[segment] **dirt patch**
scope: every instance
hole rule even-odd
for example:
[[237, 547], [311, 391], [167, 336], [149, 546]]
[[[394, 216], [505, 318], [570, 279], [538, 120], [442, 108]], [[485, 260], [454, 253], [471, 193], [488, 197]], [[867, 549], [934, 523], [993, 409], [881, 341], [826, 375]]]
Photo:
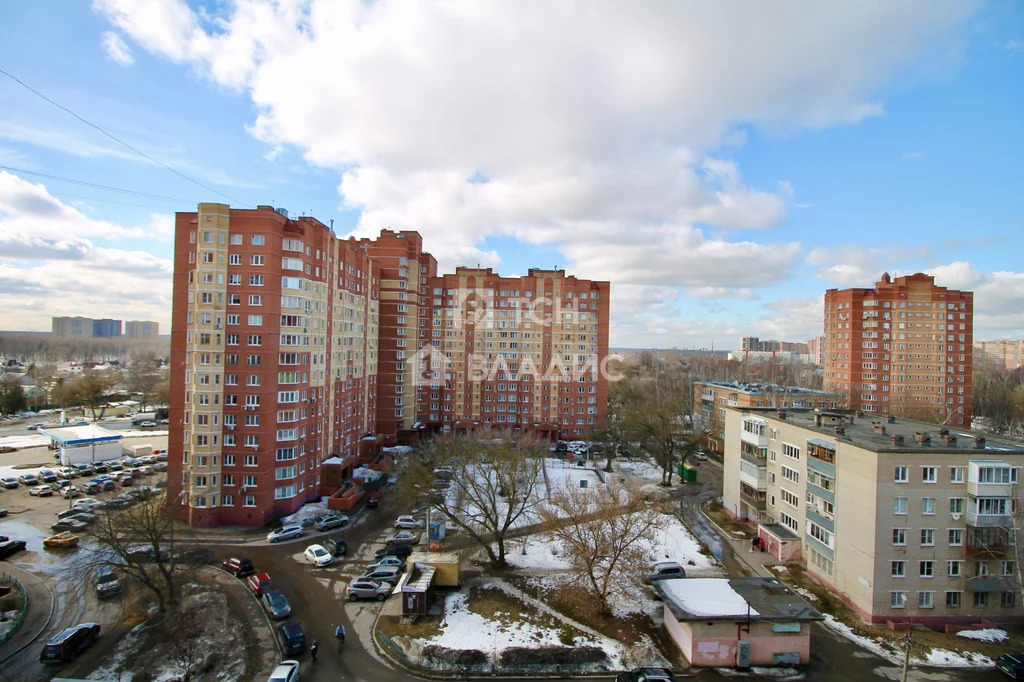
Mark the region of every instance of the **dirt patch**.
[[531, 604], [525, 603], [497, 588], [475, 588], [470, 591], [468, 610], [492, 621], [505, 625], [520, 623], [527, 623], [558, 631], [560, 641], [567, 646], [573, 644], [577, 637], [588, 637], [588, 635]]
[[528, 665], [581, 665], [605, 663], [607, 659], [606, 653], [600, 648], [587, 646], [576, 647], [543, 646], [534, 648], [513, 647], [503, 650], [498, 657], [497, 663], [503, 667], [512, 667]]
[[484, 652], [477, 650], [464, 650], [448, 649], [434, 645], [423, 646], [422, 654], [432, 661], [443, 664], [457, 666], [464, 666], [483, 665], [488, 663], [488, 657]]
[[754, 535], [752, 527], [748, 524], [735, 519], [725, 511], [720, 502], [716, 500], [712, 500], [703, 505], [702, 509], [709, 518], [723, 530], [732, 536], [738, 538], [748, 538]]

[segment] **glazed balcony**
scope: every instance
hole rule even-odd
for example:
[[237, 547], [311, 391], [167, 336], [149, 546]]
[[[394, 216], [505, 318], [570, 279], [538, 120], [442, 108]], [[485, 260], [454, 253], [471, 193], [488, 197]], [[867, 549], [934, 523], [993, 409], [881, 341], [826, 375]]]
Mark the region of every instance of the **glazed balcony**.
[[759, 491], [748, 485], [741, 483], [740, 497], [742, 502], [759, 511], [765, 511], [767, 506], [766, 498], [766, 494], [763, 490]]

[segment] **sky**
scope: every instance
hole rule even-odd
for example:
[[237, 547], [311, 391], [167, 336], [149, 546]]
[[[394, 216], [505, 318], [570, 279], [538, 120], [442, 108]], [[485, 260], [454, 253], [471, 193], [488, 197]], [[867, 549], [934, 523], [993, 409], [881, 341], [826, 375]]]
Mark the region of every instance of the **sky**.
[[382, 227], [418, 230], [444, 273], [459, 265], [491, 266], [508, 276], [555, 265], [577, 276], [611, 281], [611, 346], [738, 349], [741, 335], [801, 342], [822, 333], [823, 295], [827, 288], [870, 287], [883, 274], [933, 273], [938, 285], [975, 291], [975, 339], [1024, 338], [1024, 3], [927, 0], [828, 2], [555, 0], [551, 2], [302, 0], [35, 1], [0, 6], [0, 329], [46, 331], [54, 314], [158, 320], [166, 333], [170, 322], [173, 214], [212, 200], [246, 208], [265, 203], [333, 223], [337, 235], [375, 236]]

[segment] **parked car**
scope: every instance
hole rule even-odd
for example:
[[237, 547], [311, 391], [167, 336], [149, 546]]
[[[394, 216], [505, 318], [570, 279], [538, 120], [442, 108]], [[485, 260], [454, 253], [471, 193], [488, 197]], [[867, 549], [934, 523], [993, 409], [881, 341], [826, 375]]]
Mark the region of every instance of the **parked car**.
[[103, 488], [102, 484], [93, 482], [88, 482], [83, 485], [81, 489], [85, 494], [89, 495], [93, 495], [102, 492]]
[[81, 494], [77, 487], [73, 485], [69, 485], [62, 488], [60, 495], [65, 499], [69, 499], [77, 497]]
[[101, 627], [99, 623], [83, 623], [62, 631], [49, 640], [44, 646], [39, 659], [41, 663], [62, 663], [74, 660], [84, 650], [91, 646], [100, 633]]
[[157, 422], [161, 425], [169, 425], [169, 419], [162, 419]]
[[120, 471], [123, 469], [123, 465], [117, 461], [110, 461], [106, 463], [109, 471]]
[[388, 555], [381, 558], [368, 566], [368, 570], [374, 570], [381, 567], [397, 567], [404, 570], [405, 561], [399, 557]]
[[70, 531], [63, 531], [52, 536], [46, 538], [42, 541], [44, 547], [53, 548], [65, 549], [77, 547], [80, 540], [80, 536], [76, 535]]
[[293, 660], [282, 660], [268, 678], [268, 682], [298, 682], [300, 678], [300, 662]]
[[108, 465], [104, 462], [93, 462], [92, 465], [94, 472], [100, 474], [104, 474], [109, 470]]
[[266, 592], [274, 589], [271, 578], [268, 573], [262, 572], [252, 574], [246, 579], [246, 584], [255, 596], [260, 597]]
[[359, 578], [350, 582], [346, 589], [348, 599], [354, 601], [360, 599], [375, 599], [382, 602], [392, 592], [393, 588], [391, 584]]
[[288, 525], [270, 532], [267, 536], [267, 541], [271, 543], [279, 542], [279, 541], [301, 537], [304, 533], [304, 529], [298, 525]]
[[672, 561], [662, 561], [652, 565], [650, 574], [647, 577], [647, 581], [652, 582], [670, 579], [685, 578], [686, 574], [685, 570], [678, 562]]
[[291, 608], [286, 596], [279, 590], [273, 589], [266, 592], [261, 595], [261, 603], [272, 619], [280, 619], [287, 618], [291, 613]]
[[333, 561], [333, 555], [320, 544], [315, 544], [310, 546], [306, 549], [304, 554], [306, 559], [318, 567], [324, 567], [330, 565]]
[[155, 454], [150, 454], [139, 457], [140, 462], [144, 464], [151, 464], [156, 463], [157, 459]]
[[34, 423], [36, 424], [27, 425], [26, 430], [30, 430], [34, 431], [46, 426], [46, 424], [44, 423]]
[[130, 456], [122, 457], [121, 461], [124, 466], [136, 467], [140, 466], [144, 463], [140, 459]]
[[369, 494], [367, 498], [366, 505], [369, 508], [374, 508], [378, 507], [381, 501], [383, 496], [380, 492], [374, 492]]
[[62, 479], [68, 480], [69, 479], [77, 478], [80, 474], [77, 470], [71, 467], [65, 467], [58, 470], [58, 476]]
[[4, 508], [0, 508], [0, 518], [6, 517], [8, 514], [8, 510]]
[[43, 482], [48, 483], [56, 482], [58, 479], [58, 475], [53, 470], [47, 469], [42, 469], [38, 472], [38, 476]]
[[401, 544], [393, 545], [389, 544], [375, 553], [375, 559], [379, 559], [385, 556], [394, 556], [405, 559], [413, 552], [412, 545], [408, 544]]
[[70, 508], [61, 511], [57, 513], [57, 519], [64, 519], [72, 516], [76, 514], [80, 513], [81, 509]]
[[347, 555], [347, 545], [346, 541], [339, 539], [337, 540], [328, 538], [323, 541], [323, 547], [335, 557]]
[[412, 515], [402, 515], [397, 518], [394, 523], [394, 527], [397, 529], [422, 529], [424, 526], [424, 521]]
[[1004, 673], [1014, 680], [1024, 680], [1024, 653], [1017, 653], [1015, 654], [1004, 654], [999, 657], [996, 662], [997, 669]]
[[152, 468], [153, 470], [158, 472], [167, 471], [168, 467], [167, 462], [160, 461], [154, 464]]
[[286, 621], [278, 626], [276, 630], [278, 639], [285, 655], [295, 655], [303, 653], [306, 647], [305, 637], [301, 627], [296, 621]]
[[81, 522], [87, 525], [90, 525], [95, 522], [98, 518], [95, 514], [82, 510], [78, 510], [75, 514], [69, 517], [69, 519]]
[[7, 489], [15, 489], [19, 487], [19, 482], [17, 478], [13, 477], [5, 477], [0, 480], [0, 485]]
[[420, 534], [407, 531], [400, 531], [387, 537], [386, 542], [390, 544], [404, 544], [415, 545], [419, 543], [420, 539]]
[[15, 554], [26, 549], [26, 545], [25, 541], [19, 540], [7, 540], [7, 541], [0, 543], [0, 559], [6, 559]]
[[157, 426], [156, 422], [148, 420], [140, 423], [139, 426], [144, 428]]
[[117, 574], [112, 567], [105, 566], [98, 569], [95, 576], [94, 581], [95, 588], [98, 596], [102, 598], [120, 593], [121, 587]]
[[396, 566], [383, 566], [368, 570], [359, 577], [360, 580], [366, 580], [377, 581], [387, 583], [393, 586], [397, 584], [401, 576], [401, 568]]
[[695, 459], [702, 461], [707, 461], [708, 457], [706, 453], [702, 451], [699, 451], [694, 454]]
[[81, 463], [73, 465], [74, 469], [79, 472], [79, 475], [86, 476], [91, 476], [94, 472], [92, 465], [88, 463]]
[[67, 531], [80, 532], [87, 530], [87, 524], [79, 520], [69, 516], [68, 518], [62, 519], [51, 525], [51, 529], [55, 532]]
[[349, 525], [350, 521], [349, 517], [346, 515], [326, 515], [319, 518], [315, 524], [316, 529], [320, 531], [325, 531], [337, 528], [343, 528]]
[[254, 573], [255, 569], [252, 560], [246, 557], [232, 557], [222, 562], [222, 568], [232, 574], [236, 577], [241, 578]]
[[651, 667], [643, 667], [632, 670], [619, 673], [615, 682], [674, 682], [675, 680], [671, 670], [665, 668]]
[[48, 496], [52, 496], [54, 492], [50, 486], [46, 485], [39, 485], [34, 487], [29, 490], [29, 494], [33, 496], [44, 497]]

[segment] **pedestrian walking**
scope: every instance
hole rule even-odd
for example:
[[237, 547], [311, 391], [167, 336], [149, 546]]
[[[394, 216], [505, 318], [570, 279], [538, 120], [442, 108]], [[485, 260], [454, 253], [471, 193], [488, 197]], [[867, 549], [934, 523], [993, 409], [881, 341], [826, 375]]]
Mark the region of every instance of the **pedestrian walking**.
[[318, 642], [314, 640], [310, 648], [311, 658], [314, 665], [317, 661]]
[[344, 643], [346, 634], [346, 630], [344, 625], [339, 624], [336, 629], [335, 634], [340, 643]]

